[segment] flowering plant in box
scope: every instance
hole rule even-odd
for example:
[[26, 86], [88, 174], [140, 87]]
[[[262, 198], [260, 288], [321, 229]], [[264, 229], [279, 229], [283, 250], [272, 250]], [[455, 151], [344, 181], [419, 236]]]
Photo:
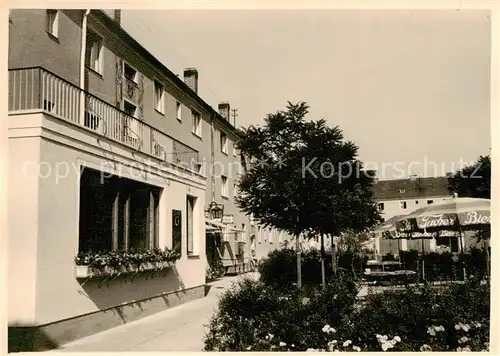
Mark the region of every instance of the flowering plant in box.
[[135, 268], [139, 269], [144, 265], [149, 263], [166, 262], [174, 262], [180, 258], [180, 254], [176, 251], [166, 248], [163, 250], [156, 248], [154, 249], [135, 249], [112, 251], [96, 251], [80, 252], [75, 258], [75, 262], [77, 266], [87, 266], [92, 269], [103, 270], [107, 268], [115, 269], [128, 268]]

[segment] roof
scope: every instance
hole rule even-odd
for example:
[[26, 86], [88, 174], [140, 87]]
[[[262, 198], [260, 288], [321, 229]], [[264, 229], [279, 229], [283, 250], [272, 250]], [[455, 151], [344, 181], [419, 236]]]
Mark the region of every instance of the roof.
[[378, 181], [374, 186], [375, 200], [379, 201], [384, 200], [408, 199], [433, 197], [452, 196], [453, 194], [449, 187], [447, 178], [443, 177], [429, 177], [425, 178], [407, 179]]
[[107, 13], [103, 10], [92, 10], [91, 13], [105, 25], [116, 33], [121, 40], [125, 41], [141, 54], [144, 60], [148, 62], [164, 74], [174, 84], [196, 101], [199, 105], [212, 114], [213, 117], [227, 129], [239, 137], [239, 132], [229, 121], [225, 119], [211, 106], [206, 102], [196, 93], [181, 79], [152, 54], [136, 40]]

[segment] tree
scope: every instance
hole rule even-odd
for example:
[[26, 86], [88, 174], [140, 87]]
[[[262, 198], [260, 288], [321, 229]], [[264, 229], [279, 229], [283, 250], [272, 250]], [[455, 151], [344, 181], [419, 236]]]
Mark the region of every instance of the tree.
[[[491, 159], [490, 154], [486, 156], [480, 156], [474, 164], [465, 167], [448, 176], [449, 188], [461, 197], [470, 197], [491, 199]], [[475, 233], [478, 240], [489, 239], [491, 232], [489, 224]]]
[[[259, 223], [286, 231], [298, 238], [301, 234], [307, 238], [320, 235], [322, 242], [322, 252], [324, 236], [338, 235], [347, 229], [357, 232], [363, 232], [379, 222], [380, 218], [373, 199], [374, 172], [364, 170], [361, 162], [356, 159], [358, 147], [350, 141], [345, 141], [342, 132], [338, 126], [332, 128], [327, 126], [325, 120], [309, 121], [305, 119], [309, 109], [306, 103], [302, 102], [295, 104], [289, 102], [285, 110], [267, 115], [262, 126], [252, 126], [241, 130], [241, 139], [236, 145], [244, 156], [251, 158], [252, 164], [240, 181], [238, 189], [240, 193], [237, 204], [245, 213], [252, 214]], [[298, 283], [300, 288], [300, 249], [297, 248], [299, 279]]]
[[448, 178], [450, 188], [460, 196], [467, 197], [485, 198], [490, 199], [491, 197], [491, 159], [489, 155], [485, 156], [480, 156], [476, 162], [472, 165], [467, 166], [450, 175]]

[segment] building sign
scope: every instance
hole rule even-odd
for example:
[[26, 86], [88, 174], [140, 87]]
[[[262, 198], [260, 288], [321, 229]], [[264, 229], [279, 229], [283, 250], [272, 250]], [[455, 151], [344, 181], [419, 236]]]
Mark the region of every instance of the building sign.
[[223, 218], [222, 219], [222, 223], [225, 224], [233, 224], [234, 222], [234, 215], [230, 214], [224, 214]]
[[181, 254], [182, 254], [182, 215], [181, 211], [177, 210], [172, 210], [172, 229], [173, 245], [173, 249]]

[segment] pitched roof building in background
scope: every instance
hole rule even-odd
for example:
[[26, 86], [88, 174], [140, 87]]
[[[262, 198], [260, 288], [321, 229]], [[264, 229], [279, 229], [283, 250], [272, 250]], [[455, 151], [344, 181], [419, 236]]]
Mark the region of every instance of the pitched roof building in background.
[[379, 181], [375, 186], [375, 198], [377, 201], [382, 200], [399, 200], [421, 198], [439, 197], [452, 195], [452, 192], [449, 186], [447, 178], [443, 177], [427, 177], [423, 178], [417, 177], [413, 177], [406, 179]]

